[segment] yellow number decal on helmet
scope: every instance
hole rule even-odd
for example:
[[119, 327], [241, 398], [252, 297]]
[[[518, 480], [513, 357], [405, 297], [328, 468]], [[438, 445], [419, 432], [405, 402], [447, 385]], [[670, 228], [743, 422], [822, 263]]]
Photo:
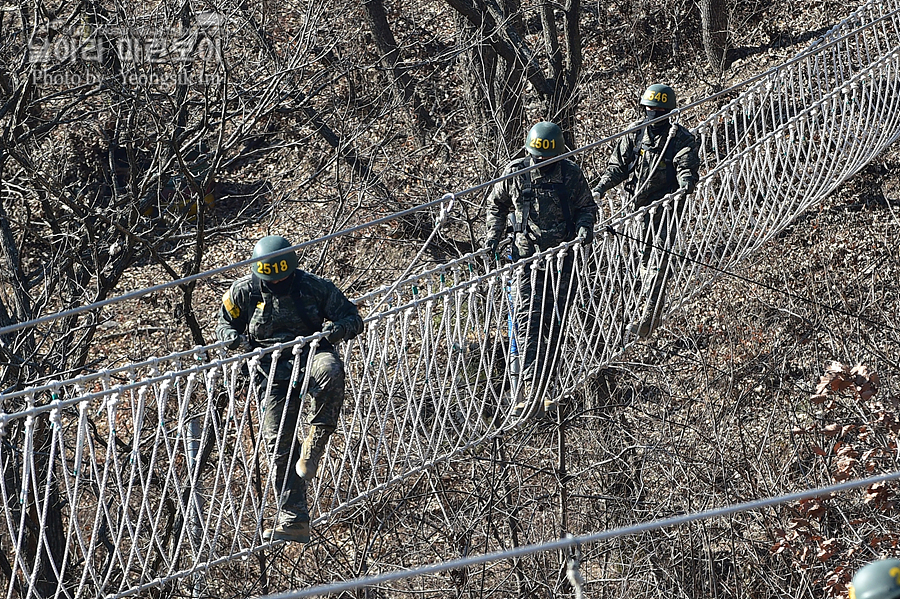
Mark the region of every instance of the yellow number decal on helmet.
[[547, 150], [550, 149], [555, 149], [555, 139], [547, 139], [538, 137], [534, 137], [529, 144], [531, 148]]
[[889, 575], [893, 577], [899, 586], [900, 584], [900, 568], [896, 567], [894, 567], [889, 570]]
[[276, 275], [286, 273], [291, 269], [289, 263], [285, 258], [279, 262], [270, 264], [259, 260], [256, 264], [256, 273], [263, 275]]
[[230, 294], [230, 290], [227, 290], [223, 295], [222, 301], [225, 308], [229, 314], [232, 318], [236, 318], [240, 316], [240, 310], [238, 306], [234, 303], [232, 298]]

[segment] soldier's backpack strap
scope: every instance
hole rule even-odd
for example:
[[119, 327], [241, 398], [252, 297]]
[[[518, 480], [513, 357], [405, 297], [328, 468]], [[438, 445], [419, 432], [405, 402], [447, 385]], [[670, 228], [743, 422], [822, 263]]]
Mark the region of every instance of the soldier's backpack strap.
[[[675, 142], [675, 136], [671, 136], [667, 145], [663, 158], [666, 170], [666, 186], [670, 193], [678, 188], [676, 171], [674, 163], [674, 158], [677, 151], [677, 146]], [[678, 125], [674, 125], [673, 126], [678, 127]]]
[[[667, 140], [664, 153], [662, 159], [665, 167], [666, 187], [669, 193], [677, 189], [677, 176], [674, 163], [674, 158], [677, 151], [677, 146], [675, 142], [675, 137], [671, 136]], [[635, 144], [635, 157], [640, 156], [645, 151], [653, 148], [647, 141], [645, 136], [640, 144]], [[679, 125], [671, 125], [675, 128]], [[635, 164], [637, 159], [635, 158]]]
[[570, 202], [570, 193], [568, 188], [562, 183], [554, 183], [553, 186], [556, 193], [560, 200], [560, 205], [566, 226], [566, 239], [569, 240], [574, 239], [575, 233], [575, 224], [572, 214]]
[[[321, 324], [317, 325], [311, 321], [308, 315], [300, 309], [296, 302], [294, 302], [296, 311], [298, 318], [302, 321], [309, 331], [313, 332], [317, 332], [321, 330]], [[301, 280], [304, 274], [298, 269], [294, 271], [294, 282], [292, 288], [292, 292], [298, 291], [298, 286], [301, 285]], [[320, 342], [320, 346], [329, 343], [324, 339]], [[295, 296], [300, 295], [299, 293], [294, 293]]]
[[[250, 298], [251, 304], [254, 308], [259, 302], [263, 301], [263, 293], [261, 287], [261, 279], [252, 274], [251, 291]], [[296, 302], [294, 302], [295, 307], [295, 311], [298, 317], [311, 333], [318, 332], [321, 327], [318, 327], [310, 320], [308, 315], [300, 309]], [[301, 275], [295, 269], [294, 280], [294, 286], [293, 290], [300, 282]]]
[[257, 277], [255, 273], [251, 273], [250, 296], [250, 307], [251, 312], [263, 300], [263, 296], [261, 288], [261, 280]]
[[528, 229], [527, 225], [530, 217], [530, 211], [534, 198], [534, 192], [531, 171], [522, 174], [522, 188], [521, 192], [524, 202], [524, 213], [514, 229], [514, 233], [525, 233]]
[[[560, 206], [566, 226], [566, 239], [574, 239], [575, 230], [575, 226], [570, 203], [570, 194], [568, 188], [562, 183], [541, 183], [538, 188], [552, 190], [560, 200]], [[531, 205], [534, 199], [534, 184], [531, 177], [530, 172], [523, 174], [524, 179], [522, 185], [522, 194], [525, 199], [526, 214], [519, 226], [523, 232], [526, 230], [527, 219], [530, 212]]]
[[632, 148], [632, 153], [631, 160], [628, 165], [628, 173], [631, 174], [637, 164], [639, 158], [642, 154], [646, 145], [644, 130], [641, 130], [641, 139], [639, 144], [637, 138]]
[[[631, 151], [631, 158], [629, 162], [626, 166], [626, 181], [623, 187], [628, 194], [632, 195], [636, 187], [637, 183], [633, 174], [642, 152], [644, 143], [643, 140], [646, 136], [645, 129], [640, 129], [637, 133]], [[641, 136], [639, 140], [637, 136]]]

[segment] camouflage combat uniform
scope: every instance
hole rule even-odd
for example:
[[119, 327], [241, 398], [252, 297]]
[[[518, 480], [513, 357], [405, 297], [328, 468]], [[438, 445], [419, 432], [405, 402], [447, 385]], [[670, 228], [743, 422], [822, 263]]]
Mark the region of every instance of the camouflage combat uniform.
[[[333, 283], [298, 269], [284, 281], [269, 283], [250, 274], [235, 281], [223, 297], [216, 333], [219, 340], [227, 340], [234, 330], [239, 334], [247, 334], [252, 347], [268, 347], [321, 331], [326, 319], [345, 328], [344, 339], [349, 339], [362, 332], [363, 324], [357, 309]], [[291, 383], [294, 355], [290, 349], [283, 353], [275, 366], [270, 395], [266, 395], [272, 363], [272, 353], [266, 354], [259, 362], [257, 377], [259, 398], [264, 398], [263, 409], [262, 435], [274, 460], [280, 520], [286, 522], [309, 519], [306, 497], [306, 482], [295, 470], [300, 444], [297, 424], [300, 401], [298, 396], [303, 376], [302, 369], [297, 382]], [[312, 414], [309, 422], [331, 431], [335, 428], [344, 398], [344, 367], [335, 349], [324, 337], [319, 344], [312, 362], [308, 389]], [[308, 346], [299, 356], [301, 369], [307, 364]]]
[[[607, 168], [594, 191], [602, 194], [627, 179], [625, 187], [636, 210], [682, 188], [687, 194], [692, 193], [698, 180], [699, 161], [697, 143], [692, 133], [680, 124], [667, 125], [663, 127], [645, 127], [622, 137], [611, 156]], [[672, 210], [659, 209], [652, 217], [648, 212], [644, 217], [641, 234], [644, 244], [641, 259], [641, 285], [645, 292], [645, 304], [635, 330], [644, 338], [656, 328], [664, 305], [665, 287], [670, 262], [668, 253], [656, 251], [658, 258], [651, 263], [654, 246], [671, 247], [677, 232], [677, 223], [668, 221], [667, 215], [680, 216], [684, 206], [682, 197]], [[641, 123], [633, 123], [631, 128]]]
[[[568, 160], [563, 160], [546, 167], [532, 170], [520, 176], [508, 178], [495, 184], [489, 195], [487, 203], [487, 240], [499, 239], [505, 234], [508, 214], [514, 213], [518, 230], [514, 233], [513, 259], [525, 258], [573, 239], [582, 226], [593, 232], [597, 209], [588, 184], [579, 166]], [[545, 284], [551, 280], [544, 270], [521, 273], [517, 286], [516, 317], [516, 329], [525, 340], [519, 346], [523, 354], [522, 377], [526, 384], [539, 382], [536, 377], [546, 378], [553, 364], [544, 362], [544, 357], [555, 354], [560, 334], [559, 318], [564, 312], [571, 276], [573, 254], [569, 253], [565, 260], [558, 292], [543, 293]], [[505, 167], [504, 174], [513, 173], [534, 164], [531, 156], [512, 161]], [[530, 187], [531, 193], [523, 193]]]

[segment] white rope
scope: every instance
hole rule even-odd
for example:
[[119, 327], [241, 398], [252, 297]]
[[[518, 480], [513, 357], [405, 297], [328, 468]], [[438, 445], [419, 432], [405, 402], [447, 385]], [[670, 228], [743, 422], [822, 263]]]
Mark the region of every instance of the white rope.
[[[897, 105], [898, 67], [897, 11], [885, 9], [879, 19], [891, 28], [848, 18], [810, 51], [744, 84], [746, 91], [703, 122], [697, 130], [704, 173], [694, 194], [685, 200], [668, 197], [636, 211], [600, 222], [596, 242], [588, 249], [570, 242], [512, 264], [484, 266], [484, 251], [414, 275], [403, 274], [393, 285], [360, 298], [373, 306], [363, 335], [341, 346], [347, 373], [347, 397], [338, 426], [308, 494], [315, 526], [445, 460], [450, 459], [520, 427], [541, 408], [539, 393], [518, 397], [527, 331], [508, 326], [525, 307], [515, 302], [518, 279], [537, 281], [539, 267], [546, 286], [532, 290], [534, 306], [546, 306], [534, 321], [561, 329], [559, 345], [543, 343], [538, 377], [555, 397], [571, 391], [635, 341], [625, 326], [643, 314], [648, 284], [641, 281], [642, 221], [648, 215], [653, 246], [648, 261], [668, 276], [666, 309], [676, 309], [777, 234], [793, 219], [861, 168], [900, 134]], [[259, 426], [271, 386], [256, 392], [257, 366], [265, 356], [299, 355], [323, 336], [319, 335], [228, 357], [219, 343], [88, 375], [57, 381], [0, 396], [0, 431], [8, 467], [17, 469], [20, 488], [9, 487], [11, 478], [0, 477], [3, 534], [12, 544], [14, 576], [4, 595], [11, 597], [20, 583], [31, 597], [41, 565], [67, 576], [60, 596], [127, 596], [162, 586], [271, 546], [259, 534], [276, 516], [277, 482]], [[54, 480], [64, 501], [63, 526], [68, 533], [59, 563], [49, 564], [25, 557], [26, 540], [48, 549], [47, 534], [28, 539], [28, 530], [42, 530], [49, 517], [49, 491]], [[306, 406], [310, 367], [295, 360], [292, 377]], [[296, 431], [280, 430], [297, 444], [307, 425], [302, 417]], [[37, 443], [47, 449], [46, 468], [33, 455]], [[512, 413], [520, 399], [528, 405], [521, 416]], [[664, 234], [662, 225], [678, 228], [673, 240]], [[571, 261], [572, 281], [566, 281], [563, 265]], [[663, 260], [665, 251], [691, 260]]]
[[294, 591], [265, 595], [265, 599], [296, 599], [342, 593], [367, 586], [371, 586], [453, 570], [552, 551], [569, 550], [579, 546], [691, 523], [704, 520], [714, 519], [818, 497], [826, 496], [875, 484], [900, 479], [900, 471], [892, 473], [766, 498], [651, 521], [584, 535], [568, 535], [561, 539], [534, 544], [412, 568]]
[[[440, 205], [451, 195], [456, 198], [477, 193], [492, 186], [496, 183], [517, 176], [541, 166], [545, 166], [603, 146], [644, 126], [644, 123], [595, 141], [543, 162], [460, 191], [350, 228], [317, 238], [268, 254], [273, 257], [348, 235]], [[854, 24], [854, 16], [849, 17], [837, 25], [819, 40], [821, 43], [778, 66], [697, 101], [671, 111], [668, 118], [679, 118], [681, 114], [725, 96], [732, 95], [739, 90], [759, 81], [777, 76], [788, 68], [807, 58], [808, 54], [822, 52], [843, 41], [848, 37], [873, 28], [885, 21], [896, 18], [899, 9], [894, 9], [876, 19], [869, 21], [840, 36], [840, 32]], [[10, 325], [0, 328], [0, 337], [9, 333], [94, 310], [123, 301], [133, 300], [152, 293], [211, 277], [251, 265], [256, 259], [252, 258], [246, 260], [154, 286], [137, 290], [83, 306]], [[737, 100], [733, 100], [724, 110], [729, 109]], [[827, 87], [827, 82], [820, 80], [819, 84]], [[864, 14], [865, 6], [859, 12]]]
[[[566, 561], [566, 577], [569, 583], [575, 592], [575, 599], [583, 599], [584, 595], [584, 588], [585, 580], [580, 570], [581, 552], [581, 544], [576, 542], [574, 546], [572, 553]], [[567, 534], [566, 539], [572, 539], [573, 535]]]

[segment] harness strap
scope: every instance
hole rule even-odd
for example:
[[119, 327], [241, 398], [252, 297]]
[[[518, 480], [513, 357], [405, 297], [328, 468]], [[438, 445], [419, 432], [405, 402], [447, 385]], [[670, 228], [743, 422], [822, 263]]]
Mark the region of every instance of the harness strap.
[[[252, 274], [251, 291], [250, 298], [253, 306], [263, 300], [263, 292], [261, 286], [261, 279]], [[296, 302], [293, 301], [296, 315], [300, 319], [310, 332], [311, 334], [319, 331], [321, 327], [316, 327], [305, 312], [300, 309]], [[292, 293], [299, 280], [299, 277], [295, 276], [292, 287]], [[323, 342], [328, 343], [324, 339]]]
[[639, 194], [649, 182], [662, 160], [665, 166], [666, 185], [669, 193], [677, 190], [677, 174], [675, 169], [674, 160], [677, 148], [674, 139], [678, 131], [678, 124], [672, 123], [669, 129], [662, 155], [652, 162], [652, 167], [641, 183], [640, 187], [636, 189], [638, 183], [633, 175], [638, 159], [644, 151], [653, 148], [646, 142], [647, 132], [642, 129], [640, 133], [642, 143], [633, 145], [633, 157], [628, 169], [630, 177], [626, 184], [626, 190], [633, 197]]
[[574, 238], [575, 230], [575, 225], [570, 204], [570, 194], [568, 188], [562, 183], [555, 182], [549, 183], [539, 183], [536, 187], [532, 180], [530, 172], [523, 174], [524, 179], [522, 187], [522, 194], [525, 199], [525, 214], [519, 226], [523, 232], [527, 230], [527, 223], [529, 216], [532, 203], [534, 199], [534, 189], [552, 190], [560, 200], [560, 207], [562, 211], [566, 227], [566, 237], [569, 241]]

